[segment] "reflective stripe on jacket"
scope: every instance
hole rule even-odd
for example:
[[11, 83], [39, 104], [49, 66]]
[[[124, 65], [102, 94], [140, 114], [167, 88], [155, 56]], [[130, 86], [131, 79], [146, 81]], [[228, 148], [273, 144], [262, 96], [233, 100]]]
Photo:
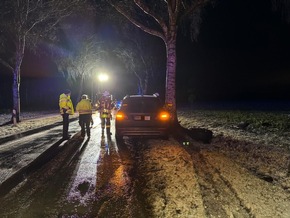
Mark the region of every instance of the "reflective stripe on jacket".
[[98, 109], [100, 114], [100, 118], [111, 118], [111, 110], [113, 109], [113, 105], [111, 99], [111, 97], [102, 97], [99, 101], [99, 107]]
[[66, 113], [72, 115], [74, 114], [74, 109], [73, 104], [70, 98], [70, 96], [68, 96], [63, 93], [63, 94], [60, 95], [59, 100], [60, 113], [62, 114]]
[[87, 99], [83, 99], [79, 102], [78, 103], [76, 107], [76, 112], [77, 110], [79, 114], [92, 114], [92, 108], [91, 101]]

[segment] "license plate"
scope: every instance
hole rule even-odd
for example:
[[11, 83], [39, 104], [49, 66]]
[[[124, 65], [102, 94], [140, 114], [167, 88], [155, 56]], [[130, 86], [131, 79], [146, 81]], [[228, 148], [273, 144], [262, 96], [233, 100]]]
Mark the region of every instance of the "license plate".
[[144, 120], [148, 120], [147, 121], [151, 119], [150, 116], [146, 116], [145, 115]]
[[141, 120], [141, 116], [134, 116], [134, 120]]

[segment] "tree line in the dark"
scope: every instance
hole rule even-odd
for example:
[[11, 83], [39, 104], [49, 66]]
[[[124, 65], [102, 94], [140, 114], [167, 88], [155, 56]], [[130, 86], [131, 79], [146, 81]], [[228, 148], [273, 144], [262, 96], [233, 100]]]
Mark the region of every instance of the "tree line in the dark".
[[[160, 39], [164, 46], [166, 71], [165, 76], [165, 104], [172, 113], [176, 115], [176, 41], [179, 28], [184, 28], [194, 39], [199, 34], [203, 13], [210, 4], [223, 2], [211, 0], [178, 0], [174, 1], [136, 0], [114, 0], [92, 1], [75, 0], [69, 1], [48, 0], [44, 1], [40, 0], [3, 0], [0, 4], [0, 64], [13, 74], [12, 91], [13, 109], [17, 111], [18, 117], [20, 112], [20, 101], [21, 67], [27, 50], [32, 50], [36, 55], [49, 54], [53, 57], [58, 69], [71, 85], [76, 83], [80, 84], [78, 96], [80, 96], [86, 81], [90, 81], [98, 68], [104, 64], [108, 57], [114, 56], [123, 63], [123, 71], [128, 71], [136, 76], [136, 83], [141, 93], [146, 93], [149, 88], [149, 81], [158, 73], [153, 68], [155, 58], [146, 55], [146, 49], [150, 48], [150, 44], [143, 41], [144, 37], [138, 37], [139, 32], [132, 29], [132, 25], [146, 33]], [[118, 43], [110, 42], [103, 38], [99, 38], [98, 31], [94, 31], [94, 20], [98, 19], [98, 14], [105, 15], [106, 19], [117, 22], [116, 29], [108, 34], [109, 38], [114, 34], [118, 33], [124, 39]], [[287, 21], [289, 16], [289, 0], [271, 2], [275, 11], [279, 11]], [[86, 27], [90, 30], [82, 29], [82, 25], [76, 25], [81, 18], [88, 18]], [[89, 19], [93, 19], [92, 24]]]

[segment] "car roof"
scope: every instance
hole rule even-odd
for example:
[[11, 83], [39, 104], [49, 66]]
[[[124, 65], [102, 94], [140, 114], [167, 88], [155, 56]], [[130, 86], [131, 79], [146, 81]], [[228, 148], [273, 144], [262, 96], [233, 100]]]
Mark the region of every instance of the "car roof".
[[155, 94], [151, 95], [128, 95], [124, 97], [124, 99], [131, 98], [143, 98], [141, 97], [146, 98], [156, 98], [159, 96]]

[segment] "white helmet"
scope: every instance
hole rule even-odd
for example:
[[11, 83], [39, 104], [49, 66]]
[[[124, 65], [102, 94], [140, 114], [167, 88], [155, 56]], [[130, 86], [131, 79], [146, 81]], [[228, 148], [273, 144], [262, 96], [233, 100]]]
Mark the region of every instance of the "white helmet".
[[84, 99], [88, 99], [88, 95], [84, 94], [83, 94], [81, 98]]

